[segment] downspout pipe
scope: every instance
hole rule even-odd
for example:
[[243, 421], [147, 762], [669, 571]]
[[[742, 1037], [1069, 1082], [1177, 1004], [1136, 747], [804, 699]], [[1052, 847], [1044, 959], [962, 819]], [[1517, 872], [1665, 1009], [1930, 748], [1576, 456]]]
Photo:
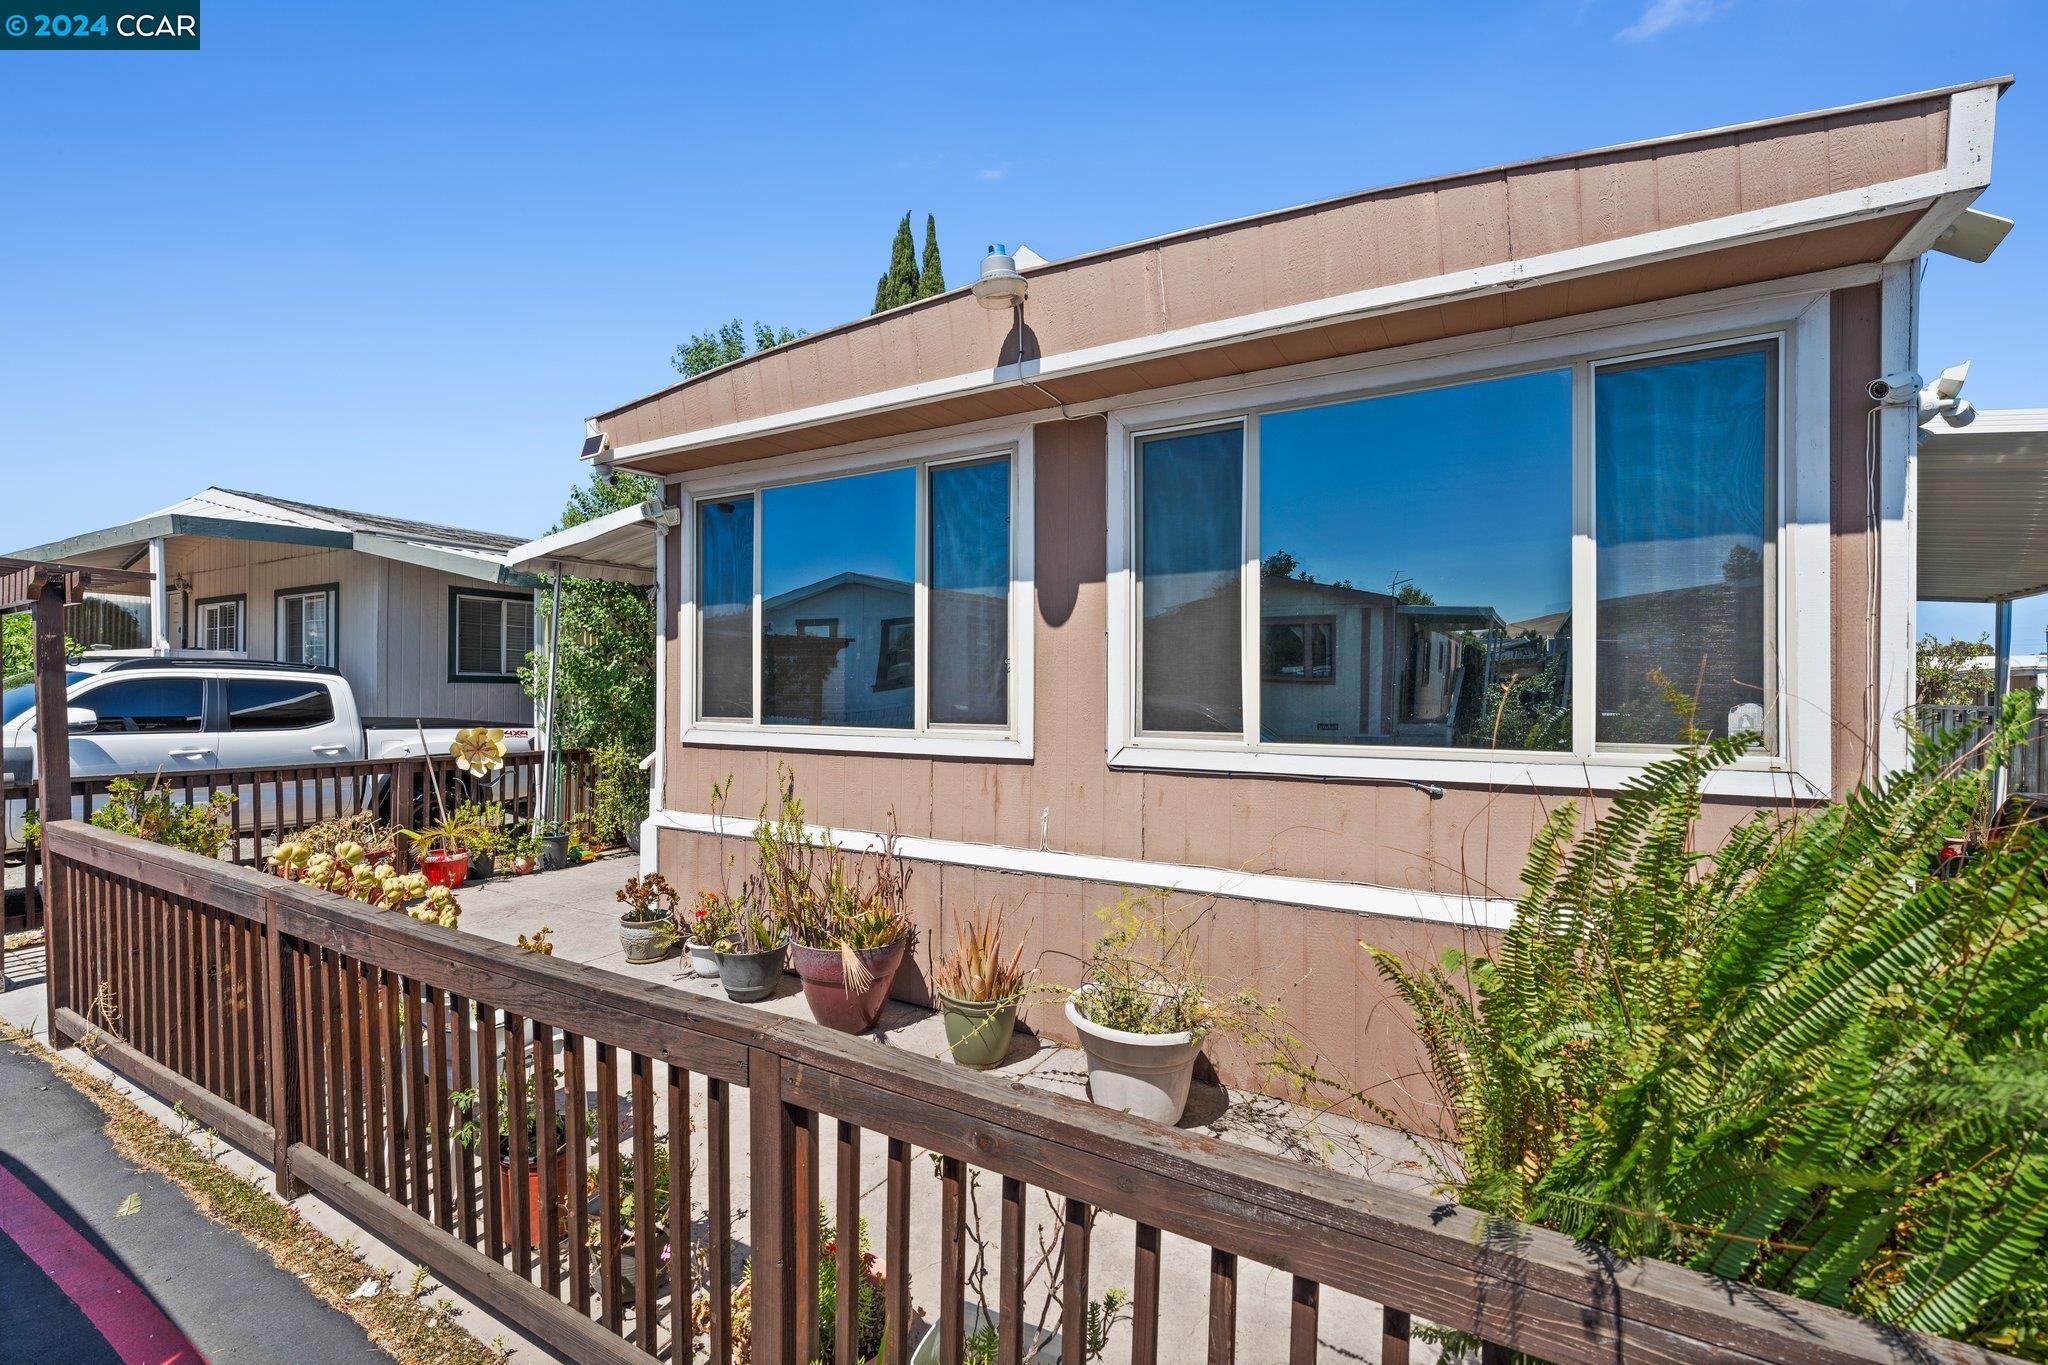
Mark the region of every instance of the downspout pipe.
[[542, 820], [551, 824], [559, 821], [559, 784], [556, 713], [562, 573], [560, 561], [552, 565], [550, 612], [548, 634], [548, 664], [544, 711], [543, 738], [544, 757], [539, 805]]

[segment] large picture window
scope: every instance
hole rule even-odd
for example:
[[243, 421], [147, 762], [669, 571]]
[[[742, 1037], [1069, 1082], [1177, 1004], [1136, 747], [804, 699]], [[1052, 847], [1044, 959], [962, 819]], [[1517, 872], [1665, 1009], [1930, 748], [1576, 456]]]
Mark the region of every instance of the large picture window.
[[1015, 543], [1012, 509], [1012, 456], [1001, 454], [937, 460], [702, 497], [696, 502], [697, 716], [699, 722], [906, 735], [947, 729], [1006, 730], [1012, 725], [1010, 642]]
[[1773, 336], [1648, 354], [1603, 356], [1353, 399], [1259, 406], [1129, 436], [1130, 728], [1134, 741], [1314, 753], [1337, 748], [1567, 756], [1670, 747], [1697, 735], [1754, 732], [1764, 753], [1778, 754], [1777, 480], [1781, 338]]

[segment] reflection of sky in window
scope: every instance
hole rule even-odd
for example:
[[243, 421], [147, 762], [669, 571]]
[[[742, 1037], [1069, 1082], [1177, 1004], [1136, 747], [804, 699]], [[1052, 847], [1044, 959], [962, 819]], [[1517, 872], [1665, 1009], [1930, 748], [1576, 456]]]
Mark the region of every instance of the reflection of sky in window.
[[1769, 419], [1768, 402], [1769, 348], [1755, 349], [1597, 372], [1595, 392], [1600, 597], [1609, 598], [1719, 582], [1726, 576], [1732, 552], [1753, 567], [1762, 551]]
[[1570, 372], [1561, 370], [1261, 416], [1260, 421], [1260, 554], [1284, 550], [1319, 582], [1349, 581], [1357, 589], [1389, 594], [1396, 576], [1447, 606], [1489, 607], [1511, 622], [1569, 609], [1570, 586], [1572, 417]]
[[1233, 591], [1242, 563], [1241, 495], [1243, 430], [1235, 425], [1223, 429], [1151, 438], [1141, 443], [1141, 559], [1146, 615], [1154, 616], [1225, 590]]
[[909, 583], [915, 571], [915, 470], [902, 468], [843, 478], [771, 488], [762, 492], [762, 594], [766, 600], [847, 572], [858, 572]]
[[995, 595], [1006, 593], [1009, 585], [1009, 464], [1006, 458], [984, 462], [935, 466], [929, 473], [931, 536], [930, 584], [934, 591], [974, 592]]

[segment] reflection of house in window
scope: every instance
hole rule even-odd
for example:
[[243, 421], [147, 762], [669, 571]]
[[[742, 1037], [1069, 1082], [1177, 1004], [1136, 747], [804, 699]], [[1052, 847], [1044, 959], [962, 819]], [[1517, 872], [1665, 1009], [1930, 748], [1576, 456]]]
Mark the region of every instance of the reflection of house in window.
[[1264, 679], [1282, 682], [1332, 683], [1336, 681], [1335, 652], [1336, 623], [1333, 617], [1288, 619], [1268, 617], [1262, 623], [1261, 648], [1261, 672]]
[[914, 681], [914, 623], [910, 617], [884, 620], [881, 625], [881, 647], [876, 669], [874, 687], [877, 692], [911, 687]]
[[[765, 599], [762, 604], [764, 723], [866, 728], [910, 726], [913, 713], [912, 585], [904, 580], [848, 570]], [[898, 624], [896, 649], [890, 649], [891, 626]]]

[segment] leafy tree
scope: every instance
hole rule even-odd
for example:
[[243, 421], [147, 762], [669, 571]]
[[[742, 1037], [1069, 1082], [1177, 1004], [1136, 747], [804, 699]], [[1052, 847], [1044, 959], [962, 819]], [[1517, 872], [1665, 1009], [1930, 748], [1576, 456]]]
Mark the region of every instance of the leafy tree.
[[916, 297], [921, 298], [934, 296], [945, 292], [946, 287], [933, 215], [927, 214], [922, 258]]
[[1916, 651], [1916, 691], [1918, 704], [1932, 707], [1981, 705], [1992, 684], [1992, 676], [1982, 661], [1992, 652], [1988, 636], [1980, 635], [1974, 642], [1958, 639], [1940, 640], [1929, 634], [1919, 639]]
[[900, 222], [893, 240], [889, 265], [878, 281], [872, 313], [879, 313], [913, 301], [919, 297], [920, 280], [915, 247], [910, 224], [911, 216], [907, 211]]
[[[1532, 846], [1513, 923], [1492, 953], [1418, 970], [1375, 948], [1375, 964], [1411, 1008], [1437, 1089], [1453, 1117], [1438, 1179], [1471, 1206], [1867, 1314], [1885, 1321], [2048, 1361], [2048, 829], [1987, 825], [1990, 771], [1955, 771], [1960, 735], [1922, 742], [1912, 766], [1809, 813], [1758, 812], [1707, 853], [1698, 828], [1705, 779], [1743, 754], [1748, 735], [1687, 746], [1630, 782], [1589, 830], [1569, 803], [1548, 818]], [[1991, 745], [1994, 767], [2033, 719], [2033, 693], [2012, 696]]]
[[748, 347], [749, 334], [736, 318], [712, 330], [696, 334], [677, 347], [670, 364], [683, 376], [691, 377], [796, 339], [804, 332], [755, 322], [751, 331], [752, 351]]
[[[34, 669], [33, 616], [29, 611], [8, 613], [0, 619], [0, 677], [7, 685], [30, 680]], [[83, 652], [83, 647], [67, 635], [64, 644], [65, 656], [73, 657]]]
[[1438, 605], [1433, 595], [1411, 583], [1407, 583], [1399, 586], [1394, 595], [1398, 604], [1414, 606], [1427, 606]]

